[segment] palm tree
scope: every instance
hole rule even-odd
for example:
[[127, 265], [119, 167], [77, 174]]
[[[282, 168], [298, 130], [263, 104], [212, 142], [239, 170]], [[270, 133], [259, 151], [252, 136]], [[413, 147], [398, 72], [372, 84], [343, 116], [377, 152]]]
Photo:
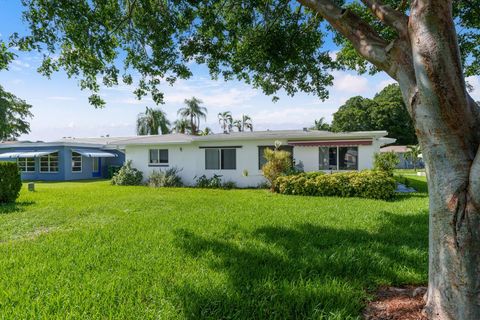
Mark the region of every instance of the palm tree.
[[405, 156], [411, 159], [415, 172], [417, 169], [417, 164], [418, 164], [421, 153], [421, 150], [419, 145], [411, 145], [413, 146], [408, 146], [409, 151], [406, 152]]
[[232, 122], [232, 126], [237, 128], [238, 132], [242, 132], [242, 121], [240, 120], [235, 120]]
[[146, 111], [138, 115], [137, 120], [136, 131], [137, 129], [137, 135], [149, 135], [168, 134], [170, 130], [170, 123], [164, 111], [158, 108], [157, 109], [146, 107]]
[[174, 120], [173, 126], [174, 124], [174, 131], [177, 133], [185, 134], [189, 134], [191, 132], [191, 128], [190, 123], [187, 119], [179, 119], [175, 121]]
[[242, 115], [242, 131], [246, 131], [244, 130], [249, 129], [252, 133], [253, 131], [253, 126], [251, 117], [247, 115]]
[[200, 106], [203, 102], [195, 97], [190, 98], [192, 99], [185, 99], [184, 102], [186, 106], [178, 110], [178, 115], [185, 119], [188, 119], [190, 123], [191, 133], [193, 135], [198, 135], [198, 129], [200, 126], [200, 120], [202, 119], [206, 120], [207, 108]]
[[230, 111], [226, 111], [218, 114], [219, 124], [220, 124], [222, 128], [224, 133], [227, 133], [232, 131], [232, 127], [233, 119]]
[[309, 129], [316, 130], [330, 131], [331, 127], [331, 125], [326, 122], [324, 117], [322, 117], [318, 120], [315, 120], [314, 123], [314, 125]]
[[233, 126], [237, 128], [238, 132], [243, 132], [247, 129], [249, 129], [251, 131], [253, 131], [253, 126], [251, 117], [247, 115], [242, 115], [242, 118], [239, 120], [234, 120], [232, 123]]
[[212, 134], [213, 134], [213, 132], [211, 128], [207, 127], [206, 126], [204, 130], [200, 132], [200, 135], [205, 136]]

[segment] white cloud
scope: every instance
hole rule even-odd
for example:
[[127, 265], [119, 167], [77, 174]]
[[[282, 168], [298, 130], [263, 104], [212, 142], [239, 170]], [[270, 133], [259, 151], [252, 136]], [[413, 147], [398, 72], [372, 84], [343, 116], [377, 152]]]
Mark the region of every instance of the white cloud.
[[17, 59], [12, 61], [12, 69], [17, 71], [31, 67], [30, 66], [30, 64], [19, 59]]
[[393, 79], [385, 79], [387, 80], [380, 81], [377, 86], [377, 90], [380, 91], [386, 87], [387, 86], [391, 84], [393, 84], [398, 83]]
[[334, 72], [334, 82], [333, 86], [332, 91], [336, 91], [344, 93], [354, 94], [358, 94], [360, 95], [365, 93], [369, 88], [368, 79], [364, 77], [350, 74], [346, 73]]

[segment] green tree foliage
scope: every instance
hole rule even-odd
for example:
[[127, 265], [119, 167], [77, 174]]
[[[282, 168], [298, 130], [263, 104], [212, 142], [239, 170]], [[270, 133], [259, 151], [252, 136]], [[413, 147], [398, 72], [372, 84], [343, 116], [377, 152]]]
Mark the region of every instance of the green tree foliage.
[[399, 85], [393, 84], [386, 87], [372, 99], [365, 98], [357, 96], [350, 99], [343, 105], [339, 109], [334, 115], [332, 126], [332, 131], [340, 132], [345, 131], [388, 130], [388, 137], [397, 139], [396, 144], [402, 145], [409, 144], [416, 144], [417, 140], [412, 122], [402, 98]]
[[207, 109], [201, 106], [203, 102], [195, 97], [190, 98], [192, 99], [185, 99], [184, 104], [185, 102], [185, 107], [178, 110], [178, 114], [184, 119], [188, 120], [189, 122], [190, 133], [193, 135], [198, 135], [200, 126], [201, 119], [206, 119]]
[[11, 61], [13, 61], [16, 56], [10, 49], [8, 45], [1, 41], [0, 42], [0, 70], [8, 69], [8, 66]]
[[405, 158], [406, 157], [411, 160], [415, 171], [416, 171], [420, 159], [421, 151], [420, 146], [418, 145], [410, 145], [412, 146], [408, 146], [408, 150], [405, 154]]
[[138, 115], [137, 120], [137, 135], [149, 135], [168, 134], [170, 131], [170, 123], [164, 111], [158, 108], [156, 109], [147, 107], [145, 112]]
[[275, 182], [277, 178], [283, 174], [287, 173], [292, 166], [291, 153], [287, 151], [280, 150], [278, 145], [275, 149], [265, 148], [264, 156], [267, 161], [262, 168], [263, 175], [269, 183], [272, 191], [274, 191], [276, 186]]
[[399, 163], [399, 157], [393, 152], [385, 152], [383, 153], [376, 153], [374, 156], [374, 170], [375, 170], [387, 173], [388, 175], [393, 176], [394, 171], [396, 167]]
[[185, 119], [179, 119], [173, 122], [173, 130], [175, 133], [186, 134], [190, 134], [191, 132], [191, 128], [189, 120]]
[[243, 132], [247, 130], [251, 131], [252, 133], [253, 129], [253, 126], [252, 119], [250, 116], [246, 115], [243, 114], [241, 119], [234, 120], [233, 119], [231, 128], [236, 128], [238, 132]]
[[22, 185], [21, 177], [19, 169], [15, 162], [0, 162], [0, 204], [5, 203], [10, 203], [15, 202], [19, 195]]
[[218, 113], [218, 117], [219, 123], [222, 129], [223, 129], [223, 133], [228, 133], [232, 131], [233, 125], [233, 119], [232, 115], [230, 111], [224, 111], [226, 112], [222, 112]]
[[329, 131], [331, 130], [331, 126], [330, 124], [326, 122], [324, 117], [319, 118], [321, 119], [315, 120], [314, 121], [314, 125], [311, 127], [309, 128], [312, 130]]
[[18, 98], [14, 95], [4, 90], [2, 86], [0, 86], [0, 141], [5, 140], [10, 140], [15, 139], [22, 134], [30, 133], [30, 124], [25, 119], [33, 116], [30, 110], [32, 106], [28, 104], [23, 100]]

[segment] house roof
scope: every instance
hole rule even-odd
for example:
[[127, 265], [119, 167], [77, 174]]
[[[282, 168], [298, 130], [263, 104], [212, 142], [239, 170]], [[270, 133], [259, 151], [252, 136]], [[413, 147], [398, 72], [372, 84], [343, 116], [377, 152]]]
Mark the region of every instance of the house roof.
[[299, 130], [273, 130], [271, 131], [239, 132], [227, 134], [223, 133], [204, 136], [194, 136], [182, 134], [157, 135], [153, 136], [141, 136], [129, 138], [122, 140], [117, 140], [115, 143], [122, 146], [131, 145], [166, 144], [187, 144], [193, 142], [228, 141], [257, 140], [275, 140], [279, 139], [296, 140], [311, 140], [320, 139], [324, 140], [347, 139], [371, 139], [384, 137], [388, 133], [385, 131], [372, 131], [344, 132], [336, 133], [325, 131], [307, 130], [309, 131]]
[[98, 137], [86, 138], [66, 137], [57, 141], [49, 142], [28, 142], [0, 143], [0, 148], [32, 147], [59, 146], [84, 147], [93, 147], [105, 149], [114, 149], [123, 148], [128, 145], [144, 145], [167, 144], [188, 144], [194, 142], [208, 142], [258, 140], [273, 140], [305, 141], [320, 140], [324, 141], [333, 140], [364, 140], [379, 139], [382, 145], [395, 142], [395, 139], [385, 138], [388, 132], [384, 131], [331, 132], [327, 131], [307, 130], [268, 130], [266, 131], [223, 133], [215, 134], [204, 136], [195, 136], [183, 134], [175, 134], [144, 136], [120, 137]]
[[400, 145], [396, 146], [390, 146], [384, 147], [380, 149], [380, 152], [392, 152], [392, 151], [396, 153], [405, 153], [409, 151], [408, 146]]

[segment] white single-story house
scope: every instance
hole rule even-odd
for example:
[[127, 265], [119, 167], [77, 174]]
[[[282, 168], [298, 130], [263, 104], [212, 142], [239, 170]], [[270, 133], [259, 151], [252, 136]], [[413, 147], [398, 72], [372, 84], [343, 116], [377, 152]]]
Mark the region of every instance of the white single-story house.
[[146, 180], [153, 170], [163, 170], [173, 167], [181, 169], [180, 175], [185, 185], [193, 185], [198, 177], [205, 175], [210, 178], [215, 174], [222, 176], [222, 181], [233, 181], [240, 187], [254, 187], [266, 182], [260, 169], [265, 162], [263, 154], [265, 148], [273, 148], [277, 140], [281, 143], [281, 148], [291, 152], [295, 165], [300, 166], [306, 171], [345, 171], [369, 169], [373, 166], [374, 154], [379, 152], [382, 146], [393, 143], [395, 139], [385, 138], [387, 131], [354, 132], [336, 133], [324, 131], [305, 130], [285, 131], [272, 131], [245, 132], [225, 134], [216, 134], [204, 136], [193, 136], [181, 134], [173, 134], [153, 136], [141, 136], [116, 140], [117, 148], [125, 150], [126, 161], [132, 160], [132, 166], [143, 172]]

